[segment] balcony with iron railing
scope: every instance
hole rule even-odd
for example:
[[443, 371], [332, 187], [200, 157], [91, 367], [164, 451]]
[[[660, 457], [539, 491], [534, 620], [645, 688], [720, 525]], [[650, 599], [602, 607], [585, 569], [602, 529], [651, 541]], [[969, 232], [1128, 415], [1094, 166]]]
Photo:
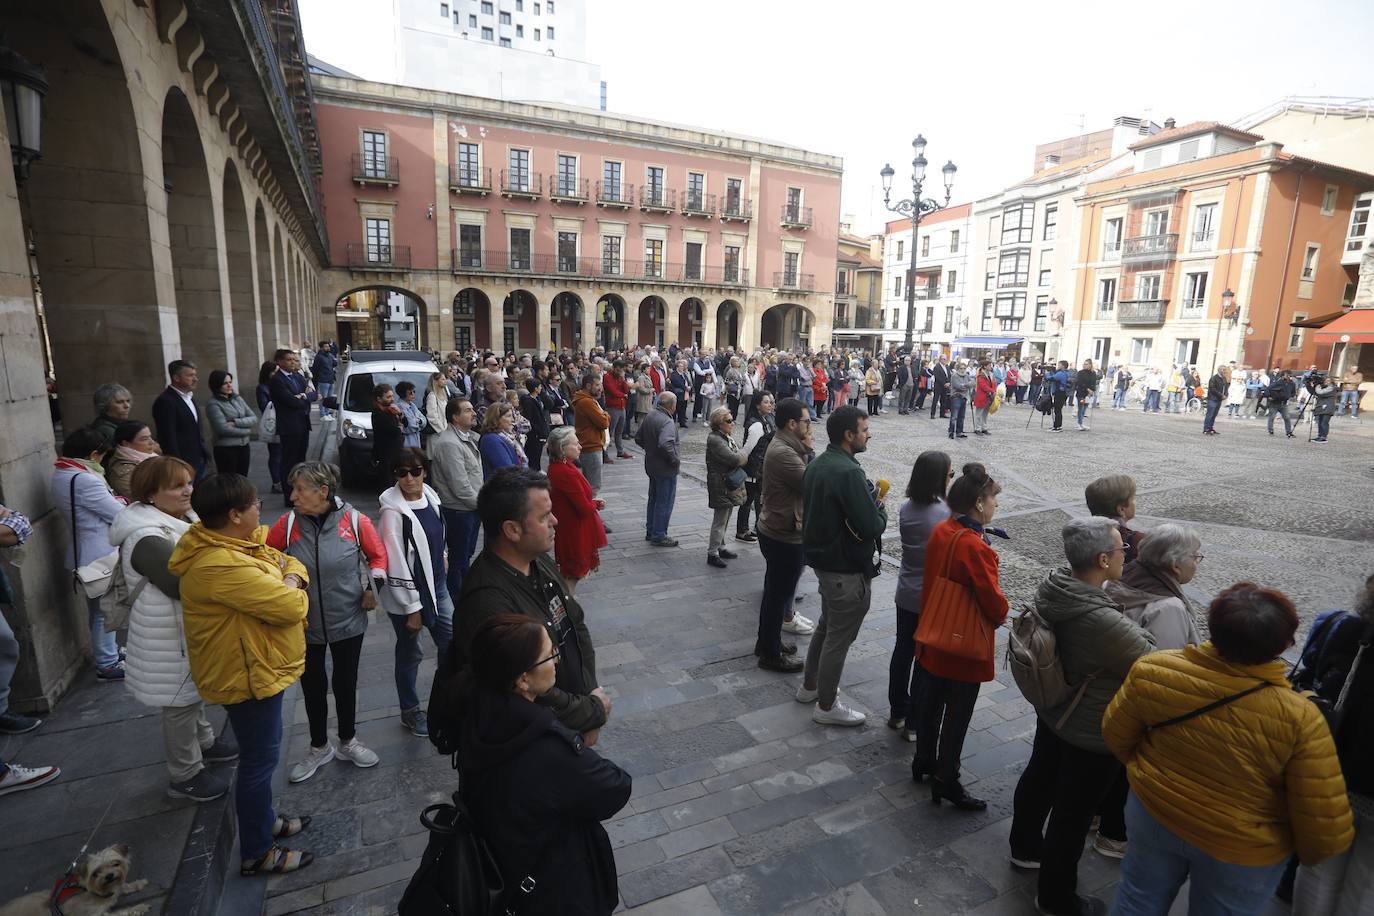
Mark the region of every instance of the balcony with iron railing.
[[509, 198], [537, 199], [543, 195], [543, 177], [542, 173], [523, 170], [507, 170], [503, 169], [500, 174], [500, 185], [502, 195]]
[[1178, 233], [1168, 233], [1126, 239], [1122, 256], [1124, 261], [1160, 260], [1173, 258], [1177, 251], [1179, 237]]
[[395, 188], [399, 183], [399, 163], [397, 157], [377, 157], [354, 154], [350, 158], [352, 180], [358, 185], [375, 185]]
[[633, 205], [634, 199], [634, 185], [621, 182], [610, 182], [602, 181], [597, 183], [596, 194], [597, 206], [627, 209]]
[[1118, 303], [1116, 320], [1123, 327], [1140, 327], [1159, 326], [1164, 324], [1169, 299], [1149, 299], [1147, 300], [1123, 300]]
[[648, 185], [640, 187], [639, 198], [639, 206], [641, 210], [655, 212], [671, 212], [676, 209], [676, 190]]
[[690, 217], [713, 217], [716, 210], [716, 195], [695, 191], [690, 189], [682, 195], [681, 210], [682, 215]]
[[468, 167], [460, 165], [451, 165], [450, 170], [450, 191], [461, 194], [470, 193], [486, 196], [492, 189], [490, 167]]
[[1206, 307], [1206, 298], [1184, 298], [1181, 303], [1181, 308], [1180, 317], [1193, 319], [1205, 317]]
[[1095, 320], [1114, 320], [1116, 316], [1115, 310], [1117, 306], [1115, 302], [1108, 301], [1096, 303], [1094, 314]]
[[1194, 230], [1191, 236], [1191, 248], [1195, 251], [1208, 251], [1213, 249], [1215, 233], [1213, 229], [1202, 229]]
[[780, 217], [780, 224], [783, 228], [798, 229], [809, 229], [813, 222], [813, 211], [811, 207], [805, 207], [786, 203], [781, 206]]
[[559, 176], [551, 182], [549, 192], [551, 202], [578, 205], [583, 205], [589, 200], [590, 192], [590, 183], [588, 179], [570, 179]]
[[732, 196], [727, 193], [722, 202], [719, 217], [722, 222], [732, 221], [747, 222], [752, 220], [753, 214], [752, 200]]
[[814, 274], [785, 270], [775, 272], [773, 288], [779, 290], [810, 292], [815, 290], [815, 279]]
[[1119, 260], [1121, 256], [1122, 246], [1121, 239], [1109, 240], [1104, 241], [1102, 257], [1106, 261]]
[[347, 243], [346, 248], [346, 263], [349, 268], [382, 271], [408, 271], [411, 267], [411, 246], [368, 243]]
[[629, 260], [542, 253], [532, 254], [514, 252], [457, 248], [452, 250], [452, 269], [455, 274], [510, 274], [556, 276], [572, 276], [610, 280], [639, 281], [645, 280], [678, 284], [695, 284], [711, 286], [749, 286], [749, 270], [731, 266]]
[[917, 286], [914, 291], [914, 296], [915, 300], [920, 301], [937, 300], [941, 298], [942, 294], [942, 289], [937, 286]]
[[832, 327], [836, 330], [846, 330], [851, 328], [852, 324], [849, 316], [846, 312], [842, 312], [837, 310], [832, 319]]

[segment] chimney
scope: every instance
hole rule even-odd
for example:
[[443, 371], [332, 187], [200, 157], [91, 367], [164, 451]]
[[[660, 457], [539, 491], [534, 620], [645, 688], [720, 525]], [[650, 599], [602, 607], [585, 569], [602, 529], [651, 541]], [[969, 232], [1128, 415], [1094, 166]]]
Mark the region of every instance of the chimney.
[[1176, 126], [1176, 122], [1174, 118], [1167, 118], [1163, 124], [1163, 128], [1167, 130], [1172, 129]]
[[1043, 160], [1042, 169], [1047, 169], [1059, 165], [1061, 161], [1061, 156], [1058, 154], [1046, 154]]

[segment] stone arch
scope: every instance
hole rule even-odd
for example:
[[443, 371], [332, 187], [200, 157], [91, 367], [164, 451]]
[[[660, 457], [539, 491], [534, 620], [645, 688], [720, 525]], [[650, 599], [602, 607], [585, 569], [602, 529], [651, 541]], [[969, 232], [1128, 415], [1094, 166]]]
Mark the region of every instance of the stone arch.
[[[91, 388], [106, 381], [117, 381], [133, 391], [135, 416], [150, 418], [151, 401], [166, 384], [165, 366], [175, 342], [175, 323], [161, 319], [146, 188], [151, 185], [145, 174], [141, 140], [152, 142], [140, 129], [124, 64], [100, 0], [74, 0], [57, 6], [43, 0], [22, 0], [4, 5], [5, 45], [44, 68], [49, 85], [43, 112], [43, 158], [33, 164], [25, 188], [44, 312], [43, 328], [51, 348], [48, 368], [57, 377], [61, 411], [69, 430], [85, 423], [92, 415]], [[33, 366], [35, 377], [45, 368]]]
[[809, 307], [796, 303], [778, 303], [764, 310], [760, 317], [760, 344], [765, 347], [773, 347], [781, 349], [795, 349], [808, 345], [815, 316]]
[[275, 340], [269, 350], [274, 350], [285, 346], [290, 339], [291, 315], [286, 283], [284, 249], [282, 237], [284, 230], [280, 225], [274, 225], [273, 230], [273, 275], [275, 279], [275, 299], [277, 307], [275, 329]]
[[261, 362], [269, 359], [277, 344], [278, 308], [274, 291], [272, 245], [272, 238], [263, 205], [259, 198], [254, 207], [254, 232], [255, 268], [257, 280], [259, 328], [261, 351]]
[[639, 305], [637, 346], [656, 346], [661, 349], [667, 346], [665, 322], [668, 309], [666, 301], [656, 295], [651, 295], [644, 298]]
[[338, 296], [335, 301], [338, 346], [341, 352], [344, 346], [362, 350], [410, 350], [427, 348], [426, 322], [427, 306], [422, 297], [407, 288], [383, 284], [370, 284], [352, 288]]
[[551, 322], [557, 338], [556, 343], [558, 349], [567, 349], [574, 352], [585, 349], [585, 343], [582, 339], [582, 316], [584, 307], [580, 296], [573, 292], [565, 291], [559, 293], [553, 298], [551, 306]]
[[714, 346], [718, 349], [729, 347], [740, 348], [740, 333], [743, 311], [739, 302], [731, 299], [726, 299], [719, 304], [716, 310], [716, 333]]
[[596, 305], [595, 336], [594, 346], [602, 347], [609, 351], [613, 349], [620, 350], [625, 348], [626, 304], [622, 297], [613, 293], [608, 293], [601, 296]]
[[516, 289], [509, 292], [503, 301], [503, 327], [499, 350], [504, 353], [538, 348], [538, 305], [534, 294], [524, 289]]
[[162, 125], [162, 180], [167, 196], [166, 216], [176, 298], [176, 312], [180, 339], [179, 356], [195, 363], [203, 374], [215, 368], [229, 368], [215, 226], [215, 208], [202, 139], [188, 99], [179, 88], [172, 87], [164, 98]]
[[455, 296], [453, 302], [454, 332], [454, 347], [463, 353], [470, 348], [489, 349], [491, 345], [490, 322], [490, 300], [484, 291], [474, 287], [461, 289]]
[[704, 329], [705, 305], [703, 301], [696, 297], [688, 297], [680, 304], [678, 312], [678, 321], [676, 329], [678, 343], [683, 347], [700, 346], [704, 345]]
[[262, 361], [261, 346], [253, 288], [252, 248], [243, 190], [233, 161], [227, 161], [225, 165], [222, 194], [225, 232], [226, 255], [232, 322], [235, 363], [233, 370], [240, 389], [255, 384], [258, 370]]

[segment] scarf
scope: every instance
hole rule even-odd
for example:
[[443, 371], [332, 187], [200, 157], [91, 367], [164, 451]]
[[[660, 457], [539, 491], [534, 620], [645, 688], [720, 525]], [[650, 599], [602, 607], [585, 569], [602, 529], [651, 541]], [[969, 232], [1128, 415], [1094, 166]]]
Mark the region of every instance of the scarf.
[[54, 465], [55, 470], [75, 470], [79, 472], [84, 471], [94, 474], [103, 480], [105, 476], [105, 468], [97, 462], [84, 459], [62, 457], [58, 459]]
[[1120, 580], [1123, 584], [1149, 594], [1165, 597], [1175, 597], [1182, 601], [1185, 608], [1191, 608], [1191, 604], [1182, 592], [1180, 585], [1172, 574], [1166, 571], [1153, 569], [1142, 562], [1137, 561], [1126, 566]]
[[142, 452], [126, 445], [121, 445], [116, 447], [115, 452], [115, 456], [121, 459], [132, 463], [136, 465], [143, 461], [158, 456], [154, 453]]
[[529, 463], [528, 458], [523, 447], [516, 434], [499, 431], [498, 435], [511, 445], [517, 454], [517, 463], [519, 467], [527, 467]]

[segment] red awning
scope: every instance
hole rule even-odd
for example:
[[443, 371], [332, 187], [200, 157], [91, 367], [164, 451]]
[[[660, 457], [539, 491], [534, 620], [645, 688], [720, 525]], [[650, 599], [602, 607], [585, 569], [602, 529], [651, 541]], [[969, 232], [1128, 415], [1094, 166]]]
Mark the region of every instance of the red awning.
[[1345, 343], [1374, 343], [1374, 308], [1355, 308], [1314, 333], [1314, 340], [1318, 343], [1324, 344]]

